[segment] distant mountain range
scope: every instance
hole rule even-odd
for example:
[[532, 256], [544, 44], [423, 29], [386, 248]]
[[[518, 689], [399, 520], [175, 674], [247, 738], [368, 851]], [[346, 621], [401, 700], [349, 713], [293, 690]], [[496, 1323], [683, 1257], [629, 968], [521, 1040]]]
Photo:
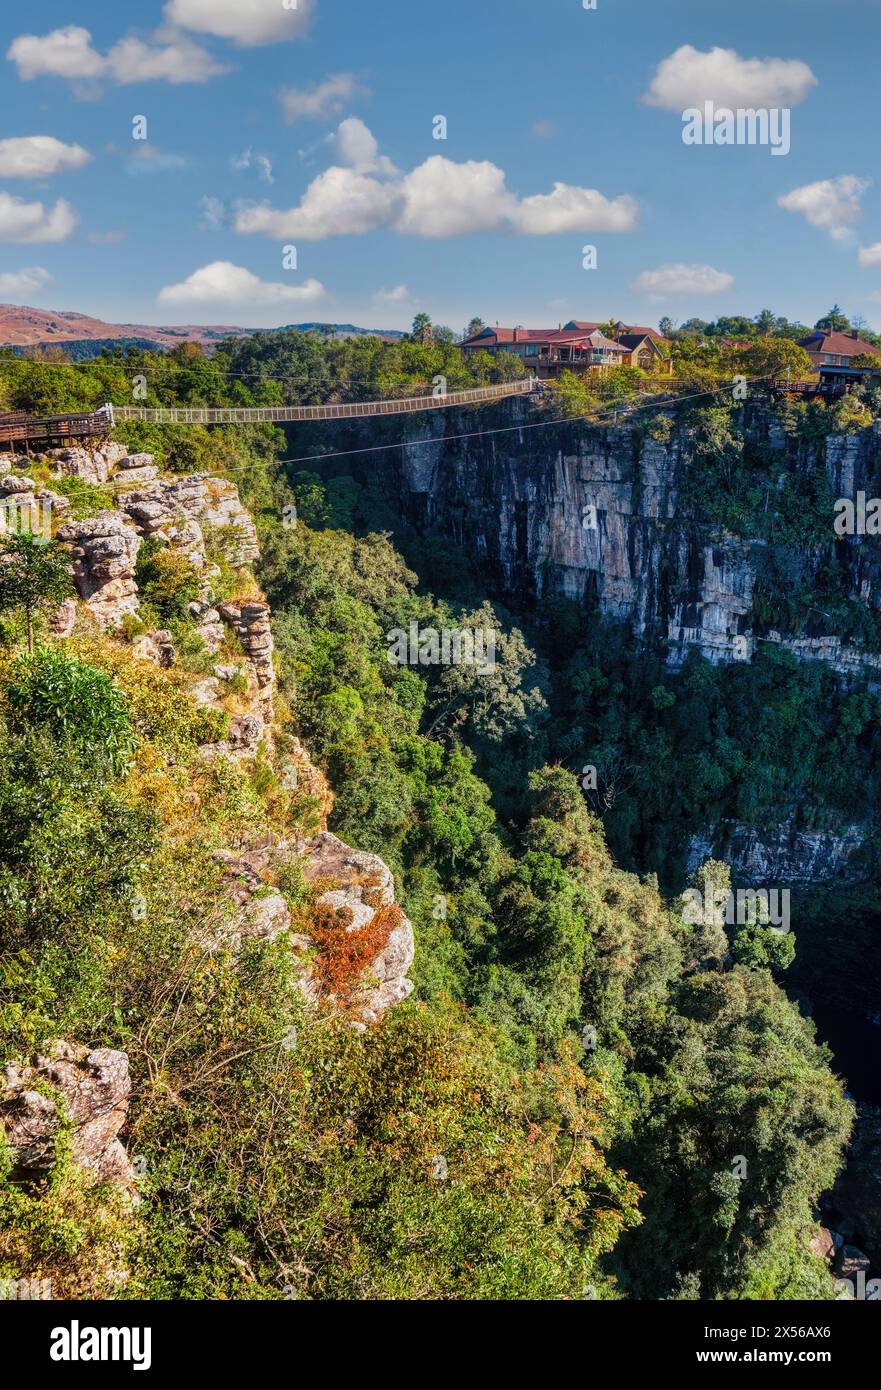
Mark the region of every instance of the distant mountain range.
[[[41, 310], [27, 306], [0, 304], [0, 346], [20, 351], [39, 346], [63, 345], [66, 352], [77, 359], [98, 355], [103, 348], [119, 344], [168, 349], [184, 341], [198, 341], [208, 350], [225, 338], [249, 336], [258, 331], [283, 331], [279, 330], [256, 330], [233, 325], [195, 325], [155, 326], [140, 324], [112, 324], [77, 312]], [[380, 336], [388, 340], [400, 339], [400, 331], [359, 328], [351, 324], [325, 324], [316, 322], [282, 326], [303, 331], [317, 330], [327, 326], [338, 339], [356, 336]]]

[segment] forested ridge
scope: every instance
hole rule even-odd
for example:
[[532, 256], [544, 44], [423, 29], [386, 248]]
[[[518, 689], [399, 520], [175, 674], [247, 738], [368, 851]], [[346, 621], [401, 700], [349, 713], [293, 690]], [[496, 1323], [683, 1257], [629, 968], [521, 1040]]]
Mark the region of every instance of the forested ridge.
[[[132, 422], [115, 435], [133, 454], [150, 453], [169, 477], [205, 473], [234, 482], [257, 527], [261, 553], [252, 575], [205, 535], [218, 599], [243, 603], [261, 589], [271, 608], [279, 686], [274, 738], [245, 760], [205, 759], [202, 750], [228, 736], [228, 715], [194, 703], [191, 688], [211, 670], [192, 616], [192, 575], [163, 544], [143, 543], [138, 559], [139, 615], [112, 636], [82, 616], [64, 639], [49, 630], [63, 581], [30, 609], [0, 571], [0, 1021], [4, 1062], [21, 1067], [53, 1038], [127, 1053], [134, 1083], [121, 1141], [138, 1162], [137, 1202], [76, 1166], [65, 1124], [37, 1179], [24, 1182], [11, 1154], [0, 1151], [0, 1278], [52, 1277], [62, 1297], [381, 1299], [834, 1298], [828, 1266], [811, 1250], [819, 1195], [833, 1184], [853, 1115], [825, 1048], [782, 986], [792, 941], [683, 912], [681, 854], [688, 837], [722, 814], [755, 824], [797, 784], [817, 819], [862, 813], [875, 798], [879, 699], [774, 650], [725, 672], [696, 655], [676, 674], [622, 626], [558, 597], [519, 613], [487, 595], [468, 558], [446, 541], [396, 528], [367, 485], [345, 470], [289, 464], [290, 443], [269, 427], [173, 428]], [[315, 833], [315, 800], [280, 776], [279, 756], [299, 738], [332, 787], [331, 832], [389, 865], [415, 934], [414, 993], [362, 1032], [340, 1011], [304, 1003], [289, 933], [206, 950], [203, 926], [222, 912], [223, 882], [215, 851]], [[77, 366], [0, 356], [0, 409], [57, 412], [130, 398], [132, 378], [145, 377], [149, 404], [241, 404], [371, 397], [446, 375], [451, 390], [517, 370], [516, 364], [462, 363], [451, 345], [273, 334], [224, 345], [216, 354], [120, 352]], [[498, 635], [494, 671], [389, 663], [388, 633], [419, 629], [491, 629]], [[725, 455], [737, 426], [726, 409], [694, 408], [688, 425], [702, 431], [720, 524], [762, 507]], [[301, 929], [315, 928], [316, 896], [292, 853], [272, 883]], [[111, 486], [51, 477], [78, 519], [114, 507]], [[157, 627], [171, 632], [177, 657], [168, 670], [134, 660], [132, 644]], [[581, 785], [580, 763], [599, 766], [610, 800]], [[694, 883], [725, 886], [725, 867], [710, 861]], [[49, 465], [36, 460], [29, 472], [49, 486]], [[817, 407], [798, 426], [823, 429]]]

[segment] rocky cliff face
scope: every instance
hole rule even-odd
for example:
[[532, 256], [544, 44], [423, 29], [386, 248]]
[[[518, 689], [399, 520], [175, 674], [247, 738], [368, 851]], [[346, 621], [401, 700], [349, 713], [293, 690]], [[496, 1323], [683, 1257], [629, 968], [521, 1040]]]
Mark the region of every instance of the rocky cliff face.
[[[398, 421], [387, 438], [406, 436], [411, 446], [353, 461], [361, 476], [370, 476], [415, 527], [449, 535], [480, 562], [497, 593], [526, 603], [549, 593], [596, 605], [605, 615], [631, 623], [637, 636], [667, 643], [670, 664], [680, 664], [691, 647], [715, 662], [749, 658], [757, 640], [779, 641], [805, 660], [820, 659], [844, 674], [881, 669], [881, 657], [852, 651], [833, 634], [764, 631], [756, 621], [753, 603], [757, 572], [768, 542], [745, 536], [726, 535], [701, 519], [695, 501], [693, 438], [688, 431], [677, 431], [666, 443], [633, 426], [607, 428], [576, 422], [547, 426], [528, 402], [512, 401], [492, 410], [443, 412], [422, 424]], [[825, 468], [834, 497], [854, 498], [861, 488], [871, 496], [881, 492], [881, 424], [815, 446], [786, 437], [775, 415], [755, 406], [741, 416], [749, 441], [785, 457], [787, 470], [804, 473], [818, 462]], [[828, 543], [802, 561], [817, 566], [836, 551], [849, 574], [849, 591], [865, 603], [881, 608], [881, 553], [870, 537], [836, 538], [830, 519]], [[334, 432], [333, 448], [359, 448], [363, 431], [353, 427]]]

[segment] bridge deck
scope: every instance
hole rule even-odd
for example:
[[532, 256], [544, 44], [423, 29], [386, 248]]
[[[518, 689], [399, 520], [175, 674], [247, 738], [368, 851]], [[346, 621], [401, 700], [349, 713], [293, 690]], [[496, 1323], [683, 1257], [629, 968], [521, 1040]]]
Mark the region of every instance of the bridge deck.
[[534, 388], [530, 378], [487, 387], [442, 394], [389, 400], [326, 405], [224, 408], [155, 408], [126, 406], [112, 408], [115, 420], [137, 420], [173, 424], [286, 423], [393, 415], [475, 404], [527, 393]]

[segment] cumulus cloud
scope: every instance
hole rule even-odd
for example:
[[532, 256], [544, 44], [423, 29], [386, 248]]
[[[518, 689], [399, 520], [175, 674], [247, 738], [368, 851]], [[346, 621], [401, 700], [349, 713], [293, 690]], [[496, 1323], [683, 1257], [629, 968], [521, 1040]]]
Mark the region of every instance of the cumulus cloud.
[[322, 284], [313, 278], [297, 286], [264, 281], [245, 268], [226, 261], [215, 261], [196, 270], [182, 282], [164, 287], [159, 294], [159, 301], [166, 304], [259, 307], [269, 307], [291, 303], [310, 303], [323, 298], [326, 292]]
[[110, 76], [122, 85], [162, 79], [173, 85], [204, 82], [215, 76], [228, 72], [229, 68], [217, 62], [207, 51], [185, 36], [171, 34], [167, 40], [152, 45], [132, 36], [120, 40], [107, 54], [107, 66]]
[[404, 283], [387, 290], [383, 289], [375, 292], [372, 298], [372, 302], [378, 305], [387, 305], [392, 306], [397, 305], [410, 304], [414, 301], [410, 291]]
[[881, 242], [879, 242], [867, 247], [860, 247], [858, 253], [858, 261], [860, 266], [864, 268], [868, 268], [881, 265]]
[[347, 168], [332, 166], [309, 184], [298, 207], [287, 210], [275, 210], [267, 203], [239, 210], [234, 223], [239, 233], [263, 233], [271, 237], [322, 240], [332, 236], [364, 234], [389, 223], [400, 204], [400, 194], [396, 186]]
[[827, 231], [837, 240], [846, 239], [851, 228], [862, 216], [861, 200], [871, 183], [870, 179], [847, 175], [802, 186], [778, 198], [778, 204], [787, 211], [803, 215], [810, 224]]
[[284, 117], [289, 124], [302, 119], [321, 119], [338, 113], [348, 101], [352, 99], [358, 90], [358, 85], [352, 73], [341, 73], [330, 77], [323, 82], [306, 88], [289, 88], [282, 90], [279, 96]]
[[47, 177], [65, 171], [80, 168], [92, 159], [91, 154], [81, 146], [74, 144], [66, 144], [54, 137], [42, 136], [17, 137], [0, 140], [0, 177], [30, 179]]
[[68, 238], [75, 229], [78, 219], [71, 205], [61, 198], [51, 208], [38, 201], [28, 203], [20, 198], [0, 191], [0, 241], [28, 244], [59, 242]]
[[801, 103], [818, 82], [811, 69], [804, 61], [790, 59], [743, 59], [735, 50], [715, 47], [705, 53], [689, 45], [684, 45], [660, 62], [643, 100], [647, 105], [680, 112], [708, 101], [727, 108], [788, 107]]
[[360, 235], [387, 225], [405, 235], [440, 238], [505, 229], [528, 235], [597, 231], [626, 232], [637, 226], [638, 204], [627, 194], [608, 200], [600, 191], [555, 183], [552, 193], [519, 199], [507, 189], [505, 171], [488, 161], [455, 162], [437, 154], [401, 177], [390, 162], [379, 154], [376, 140], [363, 122], [350, 118], [342, 123], [332, 140], [337, 157], [348, 160], [348, 167], [333, 165], [310, 183], [297, 207], [279, 211], [267, 203], [239, 210], [235, 223], [237, 232], [315, 240], [341, 235]]
[[91, 46], [91, 33], [83, 27], [72, 25], [55, 30], [45, 36], [23, 35], [14, 40], [7, 53], [7, 58], [16, 64], [21, 78], [26, 81], [41, 76], [56, 76], [69, 79], [98, 78], [105, 72], [106, 60]]
[[361, 173], [374, 172], [391, 176], [398, 172], [391, 160], [379, 154], [379, 147], [376, 138], [363, 121], [357, 118], [351, 117], [341, 122], [336, 133], [330, 137], [329, 143], [339, 163], [350, 167]]
[[19, 76], [25, 81], [44, 76], [61, 77], [74, 83], [79, 94], [90, 94], [93, 89], [87, 85], [102, 77], [123, 85], [153, 80], [163, 80], [175, 85], [204, 82], [229, 70], [187, 36], [168, 30], [158, 30], [149, 43], [133, 36], [121, 39], [104, 56], [92, 46], [91, 34], [86, 28], [71, 25], [42, 36], [23, 35], [13, 40], [6, 57], [17, 65]]
[[608, 199], [597, 190], [575, 187], [556, 181], [552, 194], [535, 195], [520, 200], [511, 220], [518, 231], [531, 235], [589, 231], [626, 232], [634, 230], [637, 224], [639, 210], [636, 201], [628, 195], [621, 195], [613, 200]]
[[10, 296], [15, 299], [36, 295], [52, 282], [53, 277], [45, 268], [38, 266], [32, 266], [17, 271], [0, 273], [0, 296]]
[[402, 233], [424, 237], [446, 237], [496, 229], [516, 205], [516, 200], [505, 188], [505, 172], [488, 161], [455, 163], [441, 156], [432, 156], [406, 176], [402, 183], [404, 205], [396, 224]]
[[299, 0], [295, 8], [283, 5], [282, 0], [168, 0], [164, 12], [169, 23], [194, 31], [233, 40], [242, 46], [253, 46], [290, 40], [301, 36], [308, 26], [312, 13], [312, 0]]
[[655, 269], [642, 272], [633, 283], [632, 290], [654, 298], [663, 298], [676, 295], [701, 295], [714, 294], [731, 290], [734, 285], [733, 275], [718, 270], [708, 265], [676, 263], [663, 265]]

